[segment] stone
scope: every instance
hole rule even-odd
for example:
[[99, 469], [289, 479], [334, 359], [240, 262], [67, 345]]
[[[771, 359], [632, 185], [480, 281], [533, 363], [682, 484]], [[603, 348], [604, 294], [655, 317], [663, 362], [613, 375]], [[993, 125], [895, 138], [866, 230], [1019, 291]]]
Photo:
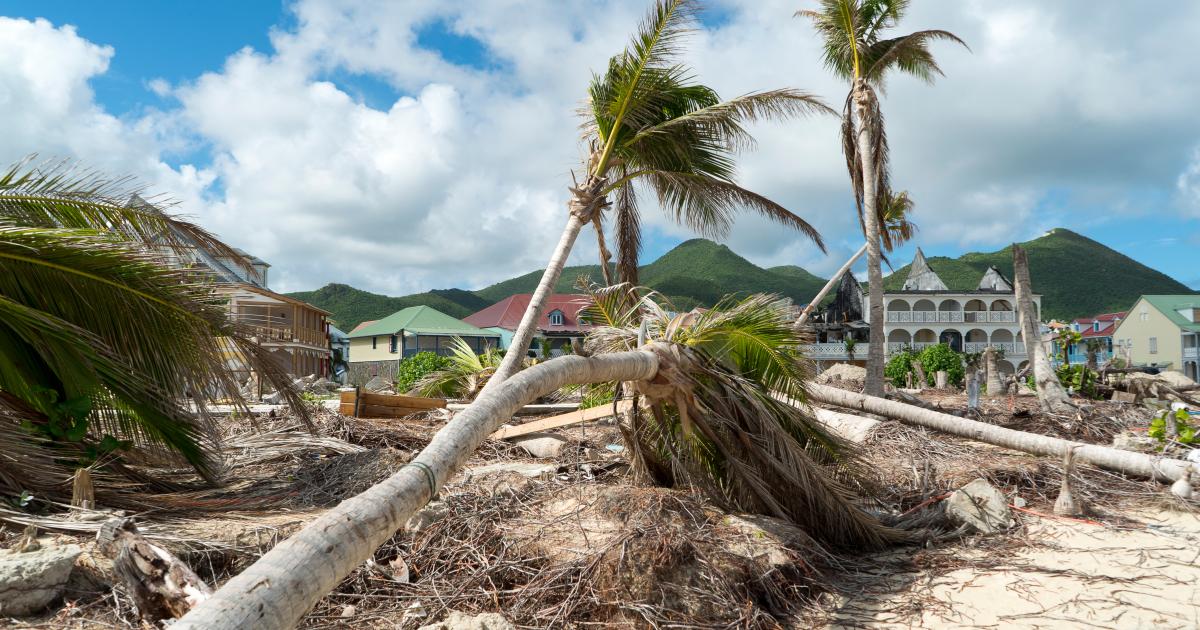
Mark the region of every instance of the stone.
[[379, 376], [375, 376], [368, 381], [362, 388], [364, 391], [373, 392], [380, 392], [391, 387], [391, 383]]
[[470, 615], [457, 611], [450, 611], [449, 615], [442, 621], [422, 626], [417, 630], [516, 630], [514, 625], [498, 613], [483, 613], [476, 615]]
[[467, 469], [466, 474], [471, 477], [475, 477], [504, 472], [514, 472], [529, 478], [536, 478], [556, 472], [558, 467], [556, 464], [541, 464], [526, 462], [501, 462]]
[[569, 443], [567, 439], [559, 435], [547, 433], [531, 433], [511, 440], [535, 458], [557, 458]]
[[1113, 436], [1112, 447], [1118, 449], [1137, 452], [1151, 452], [1160, 449], [1160, 445], [1157, 440], [1146, 435], [1126, 431]]
[[413, 532], [419, 532], [444, 519], [449, 513], [449, 509], [444, 502], [435, 501], [429, 503], [423, 508], [411, 516], [404, 526], [405, 530]]
[[8, 550], [0, 551], [0, 617], [18, 617], [33, 614], [42, 610], [61, 595], [70, 576], [76, 560], [83, 551], [78, 545], [47, 545], [35, 550], [23, 552]]
[[945, 508], [948, 516], [955, 522], [966, 525], [976, 532], [987, 534], [1005, 531], [1014, 525], [1012, 514], [1005, 496], [983, 479], [976, 479], [953, 493], [946, 502]]
[[804, 549], [814, 546], [812, 539], [802, 530], [780, 519], [757, 515], [726, 515], [721, 524], [740, 535], [726, 543], [725, 551], [751, 559], [761, 559], [773, 567], [782, 567], [804, 562], [795, 549]]
[[866, 369], [862, 367], [844, 363], [840, 363], [832, 366], [820, 373], [816, 378], [817, 382], [824, 384], [840, 381], [862, 382], [866, 380]]
[[1134, 393], [1117, 390], [1113, 390], [1110, 400], [1114, 402], [1132, 403], [1136, 403], [1136, 396]]

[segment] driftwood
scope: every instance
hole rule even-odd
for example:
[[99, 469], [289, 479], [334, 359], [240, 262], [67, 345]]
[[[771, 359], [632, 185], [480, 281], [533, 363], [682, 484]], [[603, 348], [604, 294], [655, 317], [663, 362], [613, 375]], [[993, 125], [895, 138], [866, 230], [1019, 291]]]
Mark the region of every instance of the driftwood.
[[882, 416], [908, 424], [932, 429], [1000, 447], [1043, 456], [1064, 457], [1069, 449], [1075, 448], [1075, 460], [1130, 475], [1169, 481], [1180, 479], [1191, 466], [1190, 462], [1072, 441], [1010, 429], [934, 411], [899, 402], [847, 391], [811, 382], [806, 388], [812, 401]]
[[115, 572], [134, 601], [142, 620], [154, 624], [163, 620], [180, 618], [201, 602], [207, 600], [213, 593], [212, 589], [185, 564], [169, 552], [143, 538], [131, 519], [113, 519], [103, 524], [97, 534], [98, 548], [113, 560]]

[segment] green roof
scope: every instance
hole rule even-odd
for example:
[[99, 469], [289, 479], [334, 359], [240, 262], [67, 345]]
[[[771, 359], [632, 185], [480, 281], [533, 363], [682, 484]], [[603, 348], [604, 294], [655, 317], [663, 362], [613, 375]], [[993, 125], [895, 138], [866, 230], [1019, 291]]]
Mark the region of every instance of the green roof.
[[352, 338], [393, 335], [402, 330], [409, 333], [431, 335], [483, 336], [494, 337], [495, 333], [481, 329], [427, 306], [413, 306], [396, 312], [382, 319], [363, 327], [349, 335]]
[[1200, 332], [1200, 324], [1194, 322], [1178, 313], [1178, 309], [1200, 308], [1200, 295], [1146, 295], [1140, 296], [1180, 328], [1192, 332]]

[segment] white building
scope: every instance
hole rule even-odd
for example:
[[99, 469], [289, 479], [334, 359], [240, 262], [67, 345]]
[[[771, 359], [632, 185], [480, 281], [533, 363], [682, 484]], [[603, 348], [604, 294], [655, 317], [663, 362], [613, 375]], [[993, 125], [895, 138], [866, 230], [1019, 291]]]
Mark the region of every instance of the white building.
[[[1026, 350], [1017, 315], [1015, 294], [1012, 283], [995, 267], [988, 268], [974, 290], [950, 290], [927, 262], [919, 247], [902, 290], [884, 292], [885, 320], [884, 328], [886, 352], [889, 356], [906, 348], [917, 350], [939, 343], [946, 343], [959, 352], [980, 352], [989, 346], [1002, 350], [1004, 358], [998, 362], [1001, 372], [1010, 373], [1026, 365]], [[849, 359], [844, 342], [807, 345], [803, 350], [810, 358], [820, 361], [844, 361]], [[863, 344], [854, 349], [853, 361], [865, 362], [867, 351]], [[1034, 294], [1035, 309], [1040, 313], [1042, 296]], [[869, 313], [869, 296], [863, 313]]]

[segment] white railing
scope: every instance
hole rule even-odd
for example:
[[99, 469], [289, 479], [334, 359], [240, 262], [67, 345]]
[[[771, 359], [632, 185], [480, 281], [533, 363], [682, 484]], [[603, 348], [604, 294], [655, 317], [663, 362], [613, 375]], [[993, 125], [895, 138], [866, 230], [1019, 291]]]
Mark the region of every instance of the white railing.
[[[800, 345], [799, 350], [806, 357], [812, 359], [822, 359], [847, 358], [846, 347], [844, 343], [820, 343], [816, 344]], [[856, 357], [861, 351], [865, 357], [867, 342], [862, 342], [855, 347]]]
[[887, 345], [887, 354], [893, 354], [907, 349], [911, 349], [915, 351], [920, 351], [927, 347], [937, 345], [937, 342], [915, 342], [911, 343], [907, 342], [889, 342]]
[[963, 350], [967, 353], [976, 353], [983, 352], [988, 346], [998, 349], [1003, 350], [1006, 356], [1022, 356], [1026, 354], [1025, 344], [1022, 342], [968, 342], [963, 344]]
[[1011, 323], [1016, 321], [1016, 313], [1012, 311], [887, 311], [885, 320], [892, 323]]
[[1185, 347], [1183, 350], [1183, 358], [1188, 359], [1200, 359], [1200, 348], [1194, 347]]

